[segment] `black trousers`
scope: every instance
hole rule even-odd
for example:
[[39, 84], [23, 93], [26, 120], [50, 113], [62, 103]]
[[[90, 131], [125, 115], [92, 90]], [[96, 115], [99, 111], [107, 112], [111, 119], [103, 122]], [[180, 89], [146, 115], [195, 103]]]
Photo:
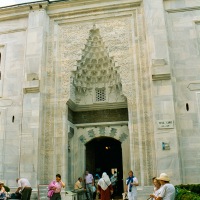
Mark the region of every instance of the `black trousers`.
[[52, 200], [61, 200], [61, 196], [60, 193], [53, 193], [53, 196], [49, 199]]
[[31, 195], [32, 191], [32, 190], [31, 186], [30, 188], [24, 188], [21, 194], [21, 200], [30, 200]]

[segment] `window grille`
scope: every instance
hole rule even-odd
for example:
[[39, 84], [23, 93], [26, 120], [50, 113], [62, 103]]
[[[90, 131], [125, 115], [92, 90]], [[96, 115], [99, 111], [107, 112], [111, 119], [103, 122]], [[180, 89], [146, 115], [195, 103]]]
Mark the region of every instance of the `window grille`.
[[98, 102], [102, 101], [106, 101], [106, 93], [105, 88], [100, 88], [96, 89], [96, 101]]

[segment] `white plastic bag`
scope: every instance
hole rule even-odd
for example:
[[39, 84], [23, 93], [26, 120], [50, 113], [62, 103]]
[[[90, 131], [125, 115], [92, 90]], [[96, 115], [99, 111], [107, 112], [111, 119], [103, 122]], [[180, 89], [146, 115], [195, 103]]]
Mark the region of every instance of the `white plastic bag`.
[[94, 186], [92, 186], [92, 191], [93, 193], [96, 192], [96, 187]]

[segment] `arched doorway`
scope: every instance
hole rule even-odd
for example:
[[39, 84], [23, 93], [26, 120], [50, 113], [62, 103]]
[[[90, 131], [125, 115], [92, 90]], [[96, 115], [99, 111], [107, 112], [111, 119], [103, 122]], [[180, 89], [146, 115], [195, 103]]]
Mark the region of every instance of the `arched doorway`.
[[121, 142], [113, 138], [107, 137], [99, 137], [92, 140], [86, 144], [86, 169], [90, 171], [93, 175], [97, 173], [101, 176], [103, 172], [108, 172], [106, 173], [110, 176], [115, 172], [113, 171], [117, 171], [117, 178], [118, 178], [116, 190], [116, 195], [120, 195], [123, 191], [123, 174], [122, 157], [122, 153]]

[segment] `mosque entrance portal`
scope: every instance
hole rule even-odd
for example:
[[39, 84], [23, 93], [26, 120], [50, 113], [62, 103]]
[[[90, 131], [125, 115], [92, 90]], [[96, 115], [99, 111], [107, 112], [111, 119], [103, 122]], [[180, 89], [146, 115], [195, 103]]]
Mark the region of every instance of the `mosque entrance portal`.
[[123, 190], [123, 174], [122, 157], [122, 153], [121, 142], [115, 139], [108, 137], [99, 137], [92, 140], [86, 144], [86, 169], [90, 171], [93, 175], [97, 174], [101, 177], [102, 173], [105, 172], [110, 176], [116, 171], [117, 173], [117, 179], [118, 179], [117, 183], [116, 194], [121, 194]]

